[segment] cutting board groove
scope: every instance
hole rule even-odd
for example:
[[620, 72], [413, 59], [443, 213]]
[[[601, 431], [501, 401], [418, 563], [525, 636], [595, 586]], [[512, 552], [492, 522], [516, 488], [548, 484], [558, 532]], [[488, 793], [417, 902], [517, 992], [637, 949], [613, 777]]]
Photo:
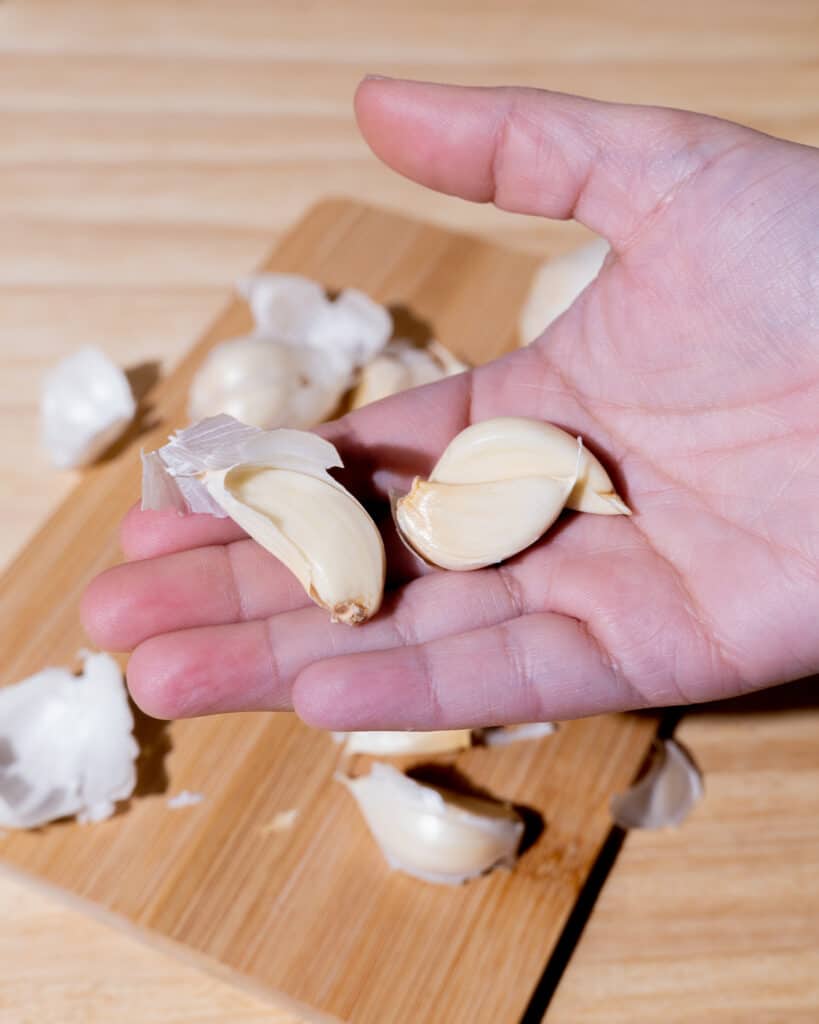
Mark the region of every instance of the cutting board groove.
[[[115, 819], [91, 827], [65, 823], [0, 838], [0, 857], [10, 866], [66, 891], [136, 927], [148, 940], [177, 947], [263, 991], [357, 1024], [396, 1021], [486, 1024], [519, 1020], [609, 830], [608, 798], [631, 780], [656, 730], [651, 718], [609, 716], [567, 724], [553, 737], [494, 750], [474, 749], [456, 757], [457, 769], [476, 785], [540, 813], [546, 826], [513, 873], [498, 872], [457, 889], [430, 886], [388, 871], [347, 793], [331, 780], [338, 751], [328, 736], [302, 726], [292, 715], [245, 714], [174, 723], [149, 730], [160, 753], [145, 754], [138, 793]], [[513, 349], [516, 317], [534, 268], [533, 257], [346, 200], [329, 200], [314, 208], [288, 235], [267, 263], [268, 269], [308, 274], [332, 290], [356, 285], [388, 304], [404, 307], [455, 353], [477, 364]], [[92, 469], [5, 574], [0, 589], [0, 683], [12, 682], [48, 664], [71, 663], [84, 642], [77, 603], [87, 579], [119, 558], [116, 526], [139, 492], [139, 446], [154, 447], [182, 423], [189, 378], [210, 346], [249, 328], [247, 309], [238, 301], [229, 307], [174, 373], [159, 382], [150, 396], [152, 427], [105, 463]], [[185, 788], [205, 794], [201, 805], [170, 812], [164, 793]], [[265, 828], [277, 812], [298, 809], [294, 827], [278, 834]]]

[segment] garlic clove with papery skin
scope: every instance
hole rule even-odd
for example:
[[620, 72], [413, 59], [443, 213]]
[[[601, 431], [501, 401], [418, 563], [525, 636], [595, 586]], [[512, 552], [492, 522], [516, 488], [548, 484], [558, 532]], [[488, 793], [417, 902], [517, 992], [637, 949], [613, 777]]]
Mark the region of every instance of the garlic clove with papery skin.
[[526, 345], [537, 339], [547, 327], [568, 309], [589, 284], [596, 279], [610, 250], [608, 242], [602, 238], [596, 238], [590, 242], [543, 264], [535, 273], [528, 296], [520, 314], [519, 323], [519, 337], [521, 346]]
[[82, 674], [75, 676], [66, 668], [47, 668], [20, 682], [0, 689], [0, 828], [34, 828], [60, 818], [76, 815], [81, 821], [98, 821], [113, 815], [116, 803], [131, 796], [136, 782], [135, 760], [140, 750], [132, 734], [133, 720], [120, 668], [110, 654], [85, 654]]
[[333, 620], [355, 625], [376, 613], [382, 600], [385, 574], [385, 555], [381, 535], [365, 508], [326, 471], [342, 465], [335, 446], [311, 433], [287, 429], [263, 431], [224, 415], [211, 418], [174, 435], [166, 446], [143, 457], [143, 509], [174, 508], [232, 517], [261, 546], [272, 553], [295, 575], [311, 599], [329, 611]]
[[455, 885], [479, 876], [496, 867], [513, 865], [524, 831], [523, 822], [515, 810], [505, 804], [419, 783], [389, 765], [376, 763], [368, 775], [352, 779], [344, 777], [340, 779], [354, 796], [370, 830], [391, 867], [428, 882]]
[[[533, 476], [564, 477], [573, 472], [577, 456], [577, 440], [572, 435], [549, 423], [521, 417], [499, 417], [474, 424], [460, 432], [449, 444], [428, 477], [431, 482], [454, 484], [471, 484]], [[630, 514], [630, 510], [617, 494], [609, 477], [599, 460], [584, 447], [576, 482], [566, 503], [567, 508], [603, 515]]]
[[40, 405], [42, 442], [52, 461], [58, 468], [77, 468], [92, 463], [116, 441], [133, 421], [137, 406], [125, 373], [98, 348], [85, 347], [65, 358], [49, 371], [44, 380]]
[[358, 731], [342, 734], [346, 754], [366, 754], [380, 756], [400, 756], [420, 754], [431, 754], [453, 753], [469, 748], [472, 741], [472, 733], [468, 728], [457, 730], [413, 731]]

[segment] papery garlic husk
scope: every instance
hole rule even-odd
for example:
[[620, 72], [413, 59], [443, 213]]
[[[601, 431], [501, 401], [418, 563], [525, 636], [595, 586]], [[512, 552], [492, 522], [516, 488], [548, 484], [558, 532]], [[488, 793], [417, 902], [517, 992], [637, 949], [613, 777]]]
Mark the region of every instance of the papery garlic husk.
[[655, 829], [680, 825], [703, 795], [703, 785], [701, 773], [689, 753], [679, 744], [671, 739], [655, 743], [651, 764], [645, 775], [625, 792], [614, 796], [611, 801], [611, 812], [616, 824], [625, 829]]
[[229, 516], [263, 547], [277, 557], [295, 575], [312, 600], [329, 611], [333, 620], [355, 625], [371, 617], [380, 607], [385, 579], [385, 555], [381, 535], [365, 508], [326, 471], [342, 465], [335, 446], [311, 433], [286, 429], [265, 431], [240, 423], [228, 416], [216, 416], [174, 435], [166, 446], [143, 457], [143, 509], [174, 508]]
[[610, 248], [606, 239], [596, 238], [594, 240], [568, 253], [548, 261], [536, 271], [526, 300], [519, 317], [519, 339], [521, 345], [526, 345], [537, 339], [551, 323], [566, 311], [585, 288], [598, 276]]
[[85, 347], [64, 359], [49, 371], [44, 380], [41, 397], [41, 424], [42, 442], [52, 461], [58, 468], [75, 468], [91, 464], [122, 435], [134, 418], [137, 407], [126, 374], [98, 348]]
[[136, 781], [135, 761], [140, 750], [132, 735], [133, 719], [119, 665], [108, 653], [85, 654], [82, 674], [76, 677], [67, 668], [47, 668], [22, 681], [0, 689], [0, 828], [33, 828], [61, 818], [76, 815], [81, 821], [98, 821], [113, 815], [116, 803], [131, 797]]
[[399, 756], [419, 754], [431, 754], [453, 753], [469, 748], [472, 740], [471, 730], [467, 729], [457, 730], [415, 731], [359, 731], [342, 734], [346, 754], [367, 754], [379, 756]]
[[400, 339], [388, 344], [381, 354], [364, 366], [350, 400], [350, 408], [355, 409], [411, 388], [424, 385], [466, 371], [469, 367], [437, 342], [431, 340], [425, 347], [419, 347], [408, 341]]
[[189, 397], [189, 414], [194, 420], [224, 412], [252, 425], [268, 428], [286, 426], [302, 429], [316, 425], [335, 413], [345, 392], [351, 387], [360, 368], [377, 356], [391, 337], [393, 326], [390, 311], [356, 289], [343, 290], [334, 301], [329, 299], [319, 283], [293, 274], [261, 274], [243, 279], [237, 286], [250, 305], [254, 320], [253, 335], [223, 342], [211, 350], [193, 380]]
[[[500, 417], [476, 423], [462, 431], [450, 442], [429, 477], [430, 482], [454, 484], [472, 484], [533, 476], [566, 477], [574, 471], [577, 458], [577, 439], [554, 425], [539, 420], [517, 417]], [[603, 515], [630, 514], [628, 507], [617, 494], [609, 477], [599, 460], [584, 447], [575, 484], [565, 506], [578, 511]]]
[[391, 867], [431, 883], [458, 884], [481, 875], [495, 867], [513, 865], [524, 831], [523, 822], [515, 810], [507, 804], [470, 796], [416, 782], [390, 765], [375, 763], [369, 774], [353, 779], [341, 779], [355, 797], [371, 831]]

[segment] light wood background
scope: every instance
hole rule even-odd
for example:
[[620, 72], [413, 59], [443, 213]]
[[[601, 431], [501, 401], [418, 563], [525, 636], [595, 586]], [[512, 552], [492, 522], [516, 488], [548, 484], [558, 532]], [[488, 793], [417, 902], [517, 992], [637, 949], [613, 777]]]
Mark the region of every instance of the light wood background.
[[[595, 0], [430, 0], [291, 4], [269, 0], [71, 0], [0, 0], [0, 560], [7, 561], [73, 484], [71, 475], [50, 472], [36, 445], [36, 399], [40, 375], [57, 357], [86, 342], [99, 343], [124, 364], [157, 357], [172, 366], [224, 303], [231, 280], [257, 263], [283, 230], [321, 195], [347, 193], [540, 251], [557, 252], [583, 237], [574, 225], [551, 225], [432, 195], [395, 177], [374, 161], [356, 135], [349, 107], [355, 83], [365, 71], [471, 83], [523, 83], [623, 100], [685, 106], [744, 121], [764, 130], [819, 146], [819, 9], [814, 0], [694, 0], [683, 5]], [[812, 1021], [817, 1017], [819, 855], [815, 832], [819, 717], [815, 711], [693, 716], [681, 729], [708, 772], [706, 799], [693, 822], [679, 833], [630, 836], [548, 1017], [565, 1022], [674, 1019]], [[4, 879], [0, 891], [0, 1021], [24, 1021], [279, 1021], [288, 1019], [35, 893]]]

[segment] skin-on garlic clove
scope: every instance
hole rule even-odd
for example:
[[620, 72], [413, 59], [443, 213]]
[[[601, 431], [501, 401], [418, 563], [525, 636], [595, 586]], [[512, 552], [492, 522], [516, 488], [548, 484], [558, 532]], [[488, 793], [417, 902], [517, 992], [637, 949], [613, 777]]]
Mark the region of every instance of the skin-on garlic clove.
[[431, 754], [454, 753], [468, 748], [471, 744], [472, 732], [468, 729], [453, 730], [421, 731], [369, 731], [349, 732], [344, 738], [344, 749], [346, 754], [367, 754], [379, 756], [399, 756], [419, 754]]
[[625, 792], [614, 796], [611, 801], [611, 810], [615, 823], [624, 829], [656, 829], [680, 825], [703, 796], [702, 775], [690, 754], [674, 740], [666, 740], [657, 743], [652, 753], [652, 759], [647, 773]]
[[469, 368], [437, 342], [431, 341], [424, 347], [418, 347], [406, 340], [398, 340], [389, 343], [382, 353], [363, 367], [350, 401], [350, 407], [355, 409], [411, 388], [428, 384], [452, 375], [463, 372]]
[[326, 471], [342, 465], [335, 446], [311, 433], [286, 429], [263, 431], [221, 414], [178, 433], [163, 448], [143, 456], [143, 508], [156, 510], [169, 507], [232, 517], [254, 540], [281, 560], [298, 579], [312, 600], [329, 611], [334, 620], [355, 625], [373, 616], [381, 604], [385, 574], [385, 553], [380, 533], [364, 507]]
[[[577, 458], [577, 439], [550, 423], [519, 417], [500, 417], [474, 424], [461, 432], [450, 442], [430, 475], [430, 481], [453, 484], [469, 484], [537, 476], [565, 477], [573, 472]], [[606, 515], [631, 513], [617, 494], [609, 477], [599, 460], [584, 447], [576, 482], [566, 503], [566, 507], [579, 511]]]
[[372, 833], [391, 867], [431, 883], [458, 884], [483, 874], [495, 867], [513, 865], [524, 831], [523, 822], [515, 810], [506, 804], [461, 794], [417, 782], [390, 766], [376, 763], [368, 775], [353, 779], [341, 779], [353, 794]]
[[50, 370], [44, 380], [41, 398], [41, 428], [43, 445], [55, 466], [61, 468], [76, 468], [92, 463], [123, 434], [134, 418], [137, 406], [125, 373], [98, 348], [86, 347], [67, 357]]
[[529, 344], [540, 336], [550, 324], [566, 311], [580, 294], [599, 274], [610, 248], [606, 239], [596, 238], [594, 240], [568, 253], [548, 261], [539, 268], [534, 276], [527, 299], [521, 311], [519, 322], [519, 336], [521, 345]]
[[132, 735], [133, 721], [120, 667], [109, 654], [85, 654], [82, 675], [76, 676], [66, 668], [47, 668], [18, 683], [0, 689], [0, 828], [34, 828], [67, 816], [76, 816], [83, 821], [98, 821], [113, 815], [116, 803], [131, 796], [136, 782], [135, 760], [140, 749]]

